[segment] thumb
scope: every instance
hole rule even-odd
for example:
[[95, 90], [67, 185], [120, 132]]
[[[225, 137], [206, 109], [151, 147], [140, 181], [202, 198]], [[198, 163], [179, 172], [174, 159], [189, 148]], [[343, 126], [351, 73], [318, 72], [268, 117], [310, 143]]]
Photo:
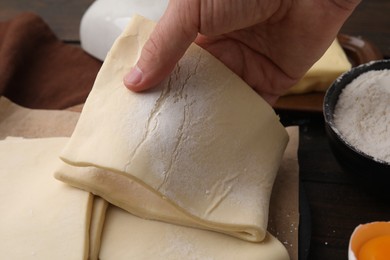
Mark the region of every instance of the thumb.
[[124, 78], [124, 83], [126, 87], [133, 91], [140, 91], [148, 89], [155, 86], [169, 75], [179, 60], [197, 36], [198, 30], [198, 10], [188, 4], [186, 5], [182, 2], [193, 2], [191, 1], [182, 1], [170, 1], [167, 9], [142, 49], [140, 58], [137, 63]]

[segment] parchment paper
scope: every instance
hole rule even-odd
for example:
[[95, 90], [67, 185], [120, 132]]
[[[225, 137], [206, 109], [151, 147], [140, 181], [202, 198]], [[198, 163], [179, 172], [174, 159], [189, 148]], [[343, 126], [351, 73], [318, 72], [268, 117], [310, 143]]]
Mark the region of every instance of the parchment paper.
[[[280, 240], [286, 247], [290, 255], [291, 260], [298, 260], [298, 236], [299, 214], [299, 173], [297, 156], [298, 140], [298, 127], [288, 127], [287, 130], [290, 136], [290, 140], [283, 158], [283, 160], [276, 179], [271, 197], [269, 223], [268, 231]], [[10, 136], [32, 138], [70, 136], [76, 124], [79, 117], [82, 105], [76, 106], [68, 110], [36, 110], [24, 108], [13, 103], [4, 97], [0, 97], [0, 140]]]

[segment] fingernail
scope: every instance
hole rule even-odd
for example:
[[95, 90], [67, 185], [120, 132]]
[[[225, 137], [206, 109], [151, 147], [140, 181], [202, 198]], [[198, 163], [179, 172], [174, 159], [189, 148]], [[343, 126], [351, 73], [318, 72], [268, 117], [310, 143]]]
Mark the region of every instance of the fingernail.
[[131, 69], [131, 70], [124, 78], [125, 85], [130, 86], [135, 86], [139, 83], [141, 82], [143, 75], [142, 71], [137, 67], [139, 66], [136, 66]]

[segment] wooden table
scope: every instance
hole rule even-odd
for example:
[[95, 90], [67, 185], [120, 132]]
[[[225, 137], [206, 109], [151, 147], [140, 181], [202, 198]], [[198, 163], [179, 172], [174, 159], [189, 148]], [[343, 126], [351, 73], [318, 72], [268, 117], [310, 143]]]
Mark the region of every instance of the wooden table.
[[[352, 181], [350, 176], [343, 172], [339, 167], [329, 148], [324, 129], [324, 123], [322, 114], [317, 112], [300, 112], [288, 111], [278, 111], [284, 124], [289, 125], [300, 125], [300, 134], [299, 157], [302, 198], [301, 205], [305, 207], [305, 197], [309, 208], [302, 208], [301, 231], [301, 242], [311, 242], [309, 251], [300, 250], [301, 259], [347, 260], [347, 250], [349, 237], [354, 228], [359, 224], [379, 220], [390, 220], [390, 201], [369, 195]], [[69, 44], [79, 44], [79, 24], [83, 13], [93, 1], [89, 0], [34, 0], [1, 0], [0, 5], [0, 21], [8, 19], [23, 11], [33, 11], [39, 14], [50, 26], [60, 39]], [[386, 57], [390, 57], [390, 0], [371, 0], [363, 1], [343, 27], [341, 32], [349, 35], [360, 36], [373, 43]], [[308, 258], [303, 257], [306, 253], [310, 254]]]

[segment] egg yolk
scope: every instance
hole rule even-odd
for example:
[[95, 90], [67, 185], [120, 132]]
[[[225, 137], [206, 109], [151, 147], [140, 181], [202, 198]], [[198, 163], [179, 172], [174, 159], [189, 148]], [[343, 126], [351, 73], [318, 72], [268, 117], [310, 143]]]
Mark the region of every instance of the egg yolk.
[[359, 251], [358, 258], [358, 260], [389, 260], [390, 258], [390, 235], [386, 235], [382, 236], [379, 236], [370, 240], [363, 245]]

